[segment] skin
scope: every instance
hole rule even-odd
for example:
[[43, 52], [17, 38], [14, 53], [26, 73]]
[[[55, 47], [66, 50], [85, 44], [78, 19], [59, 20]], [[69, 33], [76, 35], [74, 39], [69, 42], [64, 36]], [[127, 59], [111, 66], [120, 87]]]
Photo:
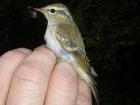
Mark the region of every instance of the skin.
[[7, 52], [0, 57], [0, 105], [92, 105], [91, 95], [90, 90], [86, 84], [81, 80], [78, 77], [71, 66], [69, 64], [62, 62], [56, 64], [56, 58], [54, 54], [54, 53], [44, 46], [41, 46], [32, 51], [28, 49], [22, 48], [15, 49]]

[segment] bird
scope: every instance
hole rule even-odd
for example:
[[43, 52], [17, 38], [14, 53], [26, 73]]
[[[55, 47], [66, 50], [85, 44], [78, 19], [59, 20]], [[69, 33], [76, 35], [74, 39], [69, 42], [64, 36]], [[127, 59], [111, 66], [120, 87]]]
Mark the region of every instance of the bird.
[[37, 11], [41, 12], [45, 17], [48, 21], [48, 23], [47, 28], [45, 33], [44, 38], [46, 42], [47, 47], [51, 49], [55, 54], [59, 63], [60, 60], [68, 63], [73, 67], [80, 79], [84, 80], [91, 90], [94, 96], [97, 103], [98, 104], [97, 92], [97, 88], [96, 87], [97, 83], [95, 82], [95, 78], [97, 75], [97, 74], [91, 65], [90, 66], [89, 60], [86, 53], [85, 48], [84, 42], [80, 31], [73, 18], [71, 14], [71, 13], [66, 5], [59, 3], [53, 3], [55, 4], [50, 4], [44, 7], [40, 8], [33, 8]]

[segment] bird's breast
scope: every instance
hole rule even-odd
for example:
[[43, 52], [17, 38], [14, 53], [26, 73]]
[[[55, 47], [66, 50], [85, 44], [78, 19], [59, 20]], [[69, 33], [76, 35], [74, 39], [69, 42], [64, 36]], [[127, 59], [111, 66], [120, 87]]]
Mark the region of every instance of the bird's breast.
[[57, 39], [56, 38], [54, 30], [54, 28], [50, 28], [48, 27], [46, 32], [44, 38], [47, 44], [47, 46], [55, 52], [57, 53], [61, 53], [60, 52], [62, 49]]
[[54, 52], [59, 58], [64, 60], [70, 63], [74, 61], [74, 58], [71, 53], [68, 52], [63, 49], [60, 44], [56, 37], [55, 30], [55, 28], [50, 28], [48, 27], [46, 32], [44, 38], [48, 47], [53, 51], [54, 51]]

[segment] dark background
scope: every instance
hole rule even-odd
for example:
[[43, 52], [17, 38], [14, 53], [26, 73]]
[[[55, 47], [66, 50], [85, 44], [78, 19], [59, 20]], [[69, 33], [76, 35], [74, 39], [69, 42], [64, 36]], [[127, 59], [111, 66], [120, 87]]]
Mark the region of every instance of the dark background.
[[76, 22], [80, 29], [85, 43], [88, 56], [91, 61], [91, 65], [93, 65], [99, 75], [97, 79], [98, 85], [98, 91], [99, 95], [100, 105], [140, 105], [140, 89], [139, 82], [140, 84], [139, 77], [139, 56], [140, 52], [138, 49], [140, 45], [140, 34], [139, 32], [140, 24], [138, 13], [139, 15], [138, 6], [138, 0], [120, 0], [122, 1], [116, 0], [1, 0], [0, 3], [0, 55], [7, 51], [19, 47], [24, 47], [32, 49], [44, 43], [44, 39], [43, 38], [47, 23], [47, 22], [41, 13], [37, 13], [30, 8], [35, 7], [41, 7], [46, 5], [52, 3], [60, 2], [66, 4], [70, 9]]

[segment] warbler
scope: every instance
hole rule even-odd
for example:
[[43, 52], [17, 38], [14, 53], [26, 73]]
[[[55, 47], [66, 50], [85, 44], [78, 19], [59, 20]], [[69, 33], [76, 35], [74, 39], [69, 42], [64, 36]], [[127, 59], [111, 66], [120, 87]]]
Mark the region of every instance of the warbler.
[[89, 59], [87, 57], [85, 50], [85, 46], [79, 30], [73, 19], [71, 14], [69, 10], [66, 5], [59, 3], [54, 3], [56, 4], [51, 4], [42, 8], [33, 8], [36, 10], [44, 14], [44, 15], [48, 21], [48, 23], [46, 31], [44, 38], [46, 42], [46, 44], [56, 55], [58, 59], [58, 61], [64, 61], [72, 65], [74, 69], [80, 78], [86, 82], [86, 83], [90, 88], [98, 104], [97, 94], [96, 83], [94, 79], [97, 75], [93, 68], [91, 67], [89, 63]]

